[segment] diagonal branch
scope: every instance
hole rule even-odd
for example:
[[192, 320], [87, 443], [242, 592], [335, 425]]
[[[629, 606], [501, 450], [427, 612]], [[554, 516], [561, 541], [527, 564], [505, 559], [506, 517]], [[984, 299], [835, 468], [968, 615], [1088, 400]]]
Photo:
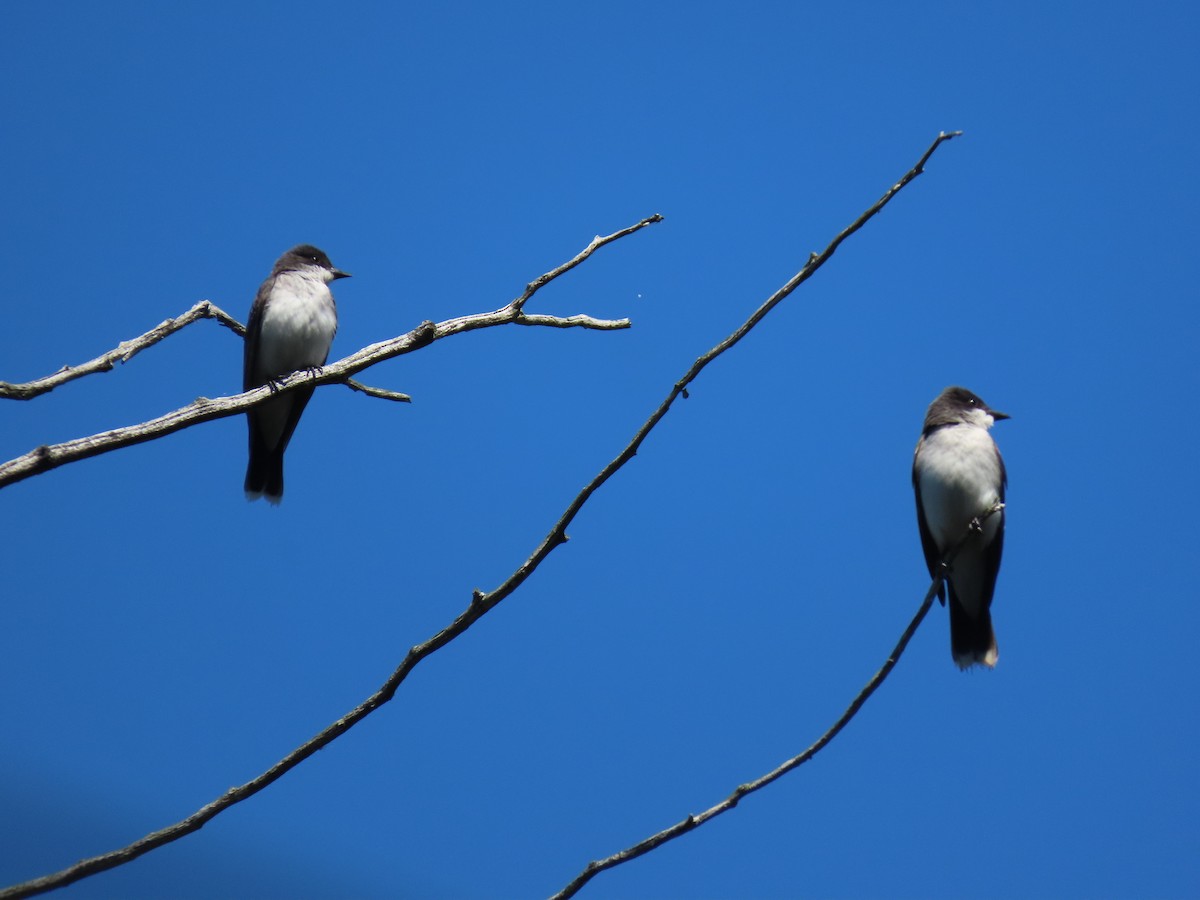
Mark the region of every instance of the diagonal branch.
[[[786, 296], [813, 273], [835, 251], [842, 241], [860, 228], [918, 174], [939, 145], [960, 132], [940, 134], [913, 169], [819, 254], [813, 254], [800, 272], [764, 304], [735, 333], [695, 362], [620, 454], [577, 495], [535, 550], [505, 581], [491, 592], [475, 591], [468, 606], [450, 624], [424, 642], [413, 647], [380, 688], [365, 701], [290, 753], [256, 778], [231, 789], [190, 816], [115, 851], [85, 859], [61, 871], [0, 890], [0, 900], [25, 897], [52, 890], [125, 863], [195, 831], [227, 809], [257, 793], [327, 745], [393, 698], [401, 683], [421, 661], [468, 630], [477, 621], [515, 591], [530, 576], [553, 549], [567, 541], [566, 528], [595, 491], [634, 456], [644, 439], [664, 416], [676, 398], [708, 362], [732, 346]], [[596, 247], [661, 219], [656, 215], [623, 232], [593, 242], [577, 258], [530, 285], [523, 294], [498, 313], [506, 312], [523, 303], [547, 282], [587, 258]], [[285, 387], [335, 380], [325, 372], [314, 378], [299, 373], [286, 379]], [[376, 349], [410, 338], [406, 336], [365, 349], [338, 364], [350, 368], [359, 358], [371, 358]], [[465, 331], [468, 317], [435, 326], [428, 322], [416, 330], [452, 329], [458, 322]], [[606, 327], [626, 327], [617, 323]]]
[[596, 250], [605, 245], [635, 232], [648, 225], [661, 221], [663, 217], [658, 213], [640, 222], [607, 236], [595, 236], [588, 246], [572, 259], [529, 283], [522, 294], [513, 300], [510, 305], [519, 311], [523, 309], [526, 302], [539, 290], [547, 284], [579, 265], [592, 255]]
[[[383, 361], [417, 350], [435, 341], [464, 332], [507, 324], [600, 330], [615, 330], [631, 327], [628, 319], [606, 320], [584, 315], [565, 317], [524, 313], [522, 306], [539, 289], [588, 258], [598, 248], [663, 219], [656, 214], [613, 234], [595, 238], [579, 255], [531, 283], [522, 295], [496, 311], [463, 316], [436, 324], [426, 321], [406, 334], [368, 346], [339, 361], [314, 370], [294, 373], [272, 384], [239, 394], [212, 399], [200, 397], [190, 404], [149, 421], [35, 449], [0, 465], [0, 488], [70, 463], [161, 437], [194, 425], [241, 413], [281, 391], [293, 390], [301, 386], [351, 382], [348, 377]], [[408, 396], [355, 384], [350, 387], [389, 399], [405, 401]]]
[[597, 874], [637, 858], [674, 839], [697, 828], [734, 807], [746, 796], [765, 787], [811, 759], [837, 736], [890, 674], [931, 607], [933, 601], [940, 591], [947, 570], [962, 547], [983, 521], [1004, 508], [1004, 504], [998, 503], [973, 521], [959, 541], [945, 556], [918, 610], [884, 663], [830, 728], [805, 750], [759, 778], [739, 786], [723, 801], [699, 814], [689, 816], [672, 826], [604, 859], [591, 861], [567, 886], [552, 896], [551, 900], [566, 900], [574, 895]]
[[168, 319], [139, 337], [122, 342], [112, 350], [78, 366], [64, 366], [55, 373], [24, 383], [13, 383], [0, 381], [0, 399], [28, 400], [49, 392], [66, 383], [99, 372], [111, 371], [117, 363], [124, 363], [143, 350], [161, 341], [190, 324], [200, 319], [211, 318], [240, 335], [244, 335], [244, 326], [210, 301], [205, 300], [197, 303], [182, 315]]
[[858, 231], [872, 218], [885, 207], [889, 201], [911, 181], [923, 173], [925, 164], [941, 144], [961, 135], [961, 131], [941, 132], [912, 169], [882, 195], [880, 199], [833, 239], [822, 252], [811, 254], [809, 259], [800, 271], [756, 310], [745, 323], [724, 340], [698, 359], [675, 387], [671, 394], [660, 409], [664, 413], [679, 392], [687, 399], [686, 387], [715, 358], [737, 343], [763, 318], [784, 299], [828, 261], [844, 241]]

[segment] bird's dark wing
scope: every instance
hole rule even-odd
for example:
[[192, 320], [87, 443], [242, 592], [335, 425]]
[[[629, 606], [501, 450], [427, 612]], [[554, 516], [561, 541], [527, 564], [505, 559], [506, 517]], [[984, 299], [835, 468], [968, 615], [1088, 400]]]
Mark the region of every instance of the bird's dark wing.
[[[918, 473], [916, 465], [916, 453], [914, 453], [914, 462], [912, 474], [912, 478], [916, 503], [918, 522], [922, 546], [930, 577], [934, 577], [941, 563], [941, 553], [927, 524], [918, 481]], [[945, 605], [945, 596], [946, 584], [944, 579], [938, 590], [938, 599]], [[916, 449], [919, 454], [921, 441]]]
[[[990, 607], [997, 577], [1001, 562], [1006, 518], [1006, 510], [1002, 509], [994, 515], [1000, 520], [994, 537], [984, 550], [985, 556], [985, 567], [986, 576], [985, 589], [986, 605]], [[1003, 504], [1005, 500], [1007, 481], [1007, 475], [1003, 460], [998, 450], [996, 452], [1001, 474], [1001, 482], [999, 492], [999, 500]]]
[[259, 386], [264, 382], [255, 379], [254, 372], [256, 368], [259, 340], [266, 303], [275, 282], [275, 276], [270, 276], [260, 287], [251, 309], [244, 342], [244, 365], [243, 392]]

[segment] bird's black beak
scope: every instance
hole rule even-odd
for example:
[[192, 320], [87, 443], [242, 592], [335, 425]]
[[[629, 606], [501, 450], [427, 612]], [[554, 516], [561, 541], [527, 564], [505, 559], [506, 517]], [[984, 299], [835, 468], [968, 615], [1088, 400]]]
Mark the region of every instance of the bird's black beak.
[[345, 272], [335, 268], [331, 270], [332, 272], [333, 280], [335, 280], [343, 278], [352, 277], [350, 273]]
[[1012, 417], [1008, 414], [989, 409], [989, 413], [993, 419], [997, 421], [1011, 418]]

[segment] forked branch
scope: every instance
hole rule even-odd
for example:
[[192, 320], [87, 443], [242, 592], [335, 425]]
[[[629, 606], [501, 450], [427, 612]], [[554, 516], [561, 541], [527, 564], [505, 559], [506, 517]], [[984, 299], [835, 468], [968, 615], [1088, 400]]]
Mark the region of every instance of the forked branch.
[[[156, 419], [52, 445], [44, 445], [0, 465], [0, 488], [67, 464], [168, 435], [197, 424], [242, 413], [280, 391], [293, 390], [301, 386], [351, 382], [350, 376], [381, 362], [399, 356], [455, 334], [508, 324], [565, 328], [576, 327], [595, 330], [616, 330], [631, 327], [628, 319], [607, 320], [579, 314], [567, 317], [524, 313], [524, 305], [536, 291], [587, 259], [599, 248], [663, 219], [658, 213], [611, 235], [596, 238], [572, 259], [532, 282], [520, 296], [496, 311], [459, 317], [438, 323], [425, 322], [403, 335], [369, 346], [341, 360], [310, 372], [296, 372], [272, 384], [239, 394], [212, 399], [202, 398]], [[354, 383], [350, 386], [376, 397], [404, 401], [408, 396]], [[94, 360], [64, 380], [103, 370], [103, 365]], [[176, 324], [154, 339], [136, 347], [140, 350], [184, 326]], [[120, 355], [116, 350], [96, 359], [108, 361], [108, 369]], [[238, 331], [242, 327], [222, 312], [223, 322]], [[147, 335], [154, 335], [169, 324], [181, 322], [186, 316], [168, 321]]]

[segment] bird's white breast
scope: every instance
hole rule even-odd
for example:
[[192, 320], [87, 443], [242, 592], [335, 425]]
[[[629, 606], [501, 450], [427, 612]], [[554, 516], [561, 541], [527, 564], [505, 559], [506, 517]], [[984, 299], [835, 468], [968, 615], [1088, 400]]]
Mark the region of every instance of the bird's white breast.
[[[945, 548], [962, 537], [971, 519], [987, 511], [999, 500], [1003, 476], [1000, 459], [993, 440], [985, 428], [964, 424], [940, 428], [923, 438], [916, 464], [919, 488], [926, 521], [939, 547]], [[994, 515], [984, 523], [984, 541], [990, 542], [1000, 524], [1000, 516]]]
[[320, 277], [303, 272], [285, 272], [277, 276], [269, 302], [265, 308], [261, 327], [257, 366], [262, 377], [278, 377], [306, 367], [323, 365], [327, 358], [337, 326], [336, 306], [328, 286]]

